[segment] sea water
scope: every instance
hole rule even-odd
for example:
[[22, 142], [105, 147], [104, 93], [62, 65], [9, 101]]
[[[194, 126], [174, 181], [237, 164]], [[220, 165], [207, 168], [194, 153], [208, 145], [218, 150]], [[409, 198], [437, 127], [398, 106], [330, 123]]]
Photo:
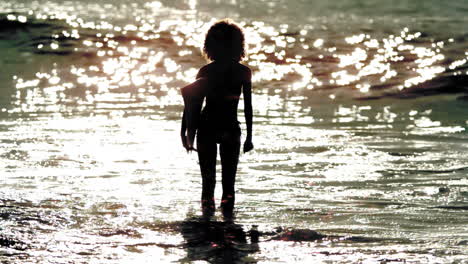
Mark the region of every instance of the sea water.
[[[403, 1], [365, 0], [342, 1], [268, 0], [84, 1], [7, 1], [0, 2], [0, 259], [6, 263], [169, 263], [466, 263], [468, 242], [468, 106], [467, 102], [468, 48], [468, 3], [463, 0], [441, 1]], [[254, 151], [241, 155], [236, 184], [237, 196], [234, 221], [225, 221], [218, 211], [210, 221], [200, 218], [201, 183], [196, 154], [186, 154], [179, 139], [182, 102], [180, 88], [193, 81], [199, 68], [206, 63], [200, 52], [205, 32], [215, 20], [230, 17], [244, 27], [248, 55], [243, 63], [253, 69]], [[216, 192], [217, 204], [221, 193], [219, 183]], [[242, 101], [238, 115], [243, 121]]]

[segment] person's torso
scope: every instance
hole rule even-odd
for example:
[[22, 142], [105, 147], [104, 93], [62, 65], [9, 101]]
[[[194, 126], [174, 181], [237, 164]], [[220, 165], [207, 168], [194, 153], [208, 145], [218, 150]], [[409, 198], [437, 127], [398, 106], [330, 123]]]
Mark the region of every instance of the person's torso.
[[206, 96], [206, 103], [202, 113], [202, 123], [206, 123], [212, 127], [223, 128], [238, 127], [237, 113], [239, 100], [241, 94], [244, 77], [244, 66], [236, 62], [222, 63], [213, 62], [213, 63], [206, 65], [202, 76], [208, 79], [210, 84]]

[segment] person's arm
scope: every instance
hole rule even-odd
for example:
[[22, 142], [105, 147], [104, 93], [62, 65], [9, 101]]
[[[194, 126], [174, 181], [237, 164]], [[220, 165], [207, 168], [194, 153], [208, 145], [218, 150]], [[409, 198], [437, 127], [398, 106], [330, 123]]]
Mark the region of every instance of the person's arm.
[[246, 78], [243, 84], [244, 107], [244, 112], [247, 129], [247, 134], [243, 149], [245, 153], [253, 149], [252, 136], [252, 122], [253, 118], [252, 101], [252, 93], [251, 72], [249, 68], [248, 71], [246, 75]]
[[[181, 129], [181, 137], [182, 143], [185, 149], [189, 152], [196, 149], [194, 147], [194, 143], [196, 132], [193, 122], [193, 114], [194, 116], [193, 109], [193, 101], [187, 105], [185, 101], [184, 103], [185, 105], [183, 113]], [[182, 89], [189, 89], [189, 91], [185, 91], [188, 95], [183, 96], [198, 96], [196, 94], [197, 86], [196, 82], [200, 80], [198, 79], [204, 78], [205, 72], [205, 67], [202, 67], [198, 72], [196, 76], [197, 80], [193, 83], [186, 86]], [[187, 123], [187, 119], [192, 120], [190, 124]], [[184, 101], [186, 100], [184, 97]], [[188, 101], [192, 101], [192, 99]]]

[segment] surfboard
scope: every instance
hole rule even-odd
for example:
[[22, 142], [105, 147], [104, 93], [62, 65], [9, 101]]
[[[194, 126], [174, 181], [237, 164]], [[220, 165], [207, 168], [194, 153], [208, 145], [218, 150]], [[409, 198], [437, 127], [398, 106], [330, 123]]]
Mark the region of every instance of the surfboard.
[[184, 103], [184, 111], [185, 131], [181, 131], [183, 135], [188, 135], [193, 134], [193, 136], [198, 128], [204, 97], [205, 98], [208, 87], [206, 78], [199, 78], [194, 82], [182, 88], [181, 91]]

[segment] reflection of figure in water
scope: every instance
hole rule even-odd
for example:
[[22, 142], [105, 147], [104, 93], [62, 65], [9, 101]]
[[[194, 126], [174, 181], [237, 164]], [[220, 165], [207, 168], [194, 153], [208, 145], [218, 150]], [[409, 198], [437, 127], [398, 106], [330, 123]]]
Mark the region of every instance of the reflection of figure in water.
[[[258, 242], [258, 237], [252, 235], [252, 231], [245, 232], [242, 226], [231, 222], [206, 221], [202, 219], [190, 218], [181, 223], [181, 232], [186, 242], [185, 246], [187, 249], [187, 257], [186, 261], [192, 261], [203, 260], [212, 263], [256, 263], [256, 260], [245, 261], [249, 255], [259, 251]], [[250, 238], [250, 244], [247, 238]]]
[[217, 148], [218, 143], [220, 153], [222, 169], [222, 185], [223, 191], [221, 205], [224, 215], [232, 215], [235, 199], [235, 179], [240, 149], [240, 138], [241, 132], [237, 116], [237, 111], [240, 96], [243, 92], [244, 100], [244, 108], [247, 131], [246, 139], [242, 151], [247, 152], [253, 149], [252, 138], [251, 72], [249, 68], [239, 63], [245, 55], [244, 44], [244, 36], [242, 30], [235, 24], [228, 20], [222, 20], [213, 25], [206, 34], [203, 51], [206, 56], [211, 62], [200, 69], [198, 73], [196, 82], [184, 88], [186, 93], [199, 98], [198, 104], [199, 108], [206, 97], [206, 104], [199, 117], [197, 115], [197, 108], [191, 108], [185, 107], [181, 133], [183, 144], [188, 151], [195, 150], [194, 145], [195, 133], [197, 133], [197, 148], [203, 184], [202, 195], [202, 208], [205, 214], [213, 214], [215, 206], [214, 200]]

